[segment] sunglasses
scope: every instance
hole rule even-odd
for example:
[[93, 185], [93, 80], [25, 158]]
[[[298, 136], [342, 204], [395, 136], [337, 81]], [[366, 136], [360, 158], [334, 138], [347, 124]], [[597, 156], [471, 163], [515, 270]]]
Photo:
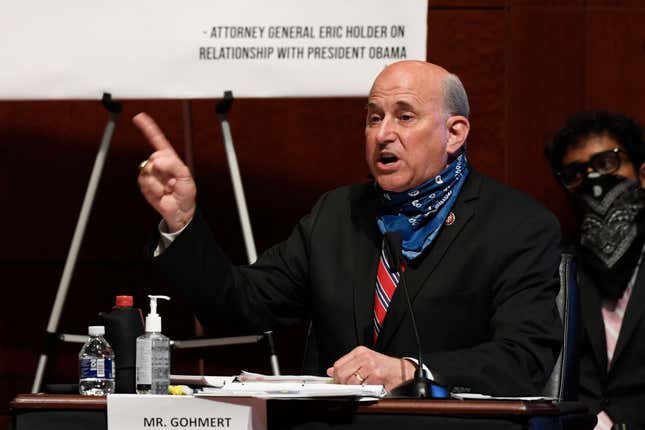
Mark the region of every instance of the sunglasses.
[[582, 183], [587, 175], [589, 169], [602, 175], [613, 173], [619, 169], [621, 165], [621, 159], [620, 154], [625, 152], [619, 148], [614, 149], [594, 154], [588, 161], [583, 163], [579, 162], [574, 162], [562, 167], [556, 174], [564, 186], [568, 189], [574, 189]]

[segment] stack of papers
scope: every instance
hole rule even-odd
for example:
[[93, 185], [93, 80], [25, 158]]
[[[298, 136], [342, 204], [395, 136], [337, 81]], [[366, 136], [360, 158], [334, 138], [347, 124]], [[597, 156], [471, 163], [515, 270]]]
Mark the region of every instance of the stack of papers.
[[340, 397], [380, 398], [386, 394], [383, 385], [353, 385], [333, 384], [333, 378], [307, 375], [265, 375], [243, 371], [239, 376], [234, 377], [187, 375], [171, 375], [171, 384], [183, 384], [203, 387], [199, 392], [195, 393], [196, 396], [227, 397], [291, 398]]
[[220, 388], [205, 387], [202, 391], [195, 394], [197, 396], [219, 396], [242, 397], [277, 398], [303, 398], [326, 397], [345, 397], [378, 398], [385, 395], [385, 391], [383, 385], [349, 385], [325, 383], [275, 382], [233, 382]]

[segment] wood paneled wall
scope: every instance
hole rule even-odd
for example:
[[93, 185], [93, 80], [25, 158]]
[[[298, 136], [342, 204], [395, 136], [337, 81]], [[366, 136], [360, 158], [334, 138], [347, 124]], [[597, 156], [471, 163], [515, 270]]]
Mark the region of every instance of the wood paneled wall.
[[[471, 162], [481, 171], [530, 194], [554, 211], [568, 232], [573, 222], [564, 196], [542, 158], [542, 146], [570, 113], [583, 109], [602, 108], [622, 111], [645, 123], [645, 26], [645, 9], [641, 1], [577, 0], [431, 0], [428, 18], [428, 58], [460, 75], [468, 91], [472, 110], [472, 128], [468, 146]], [[47, 102], [0, 102], [0, 190], [2, 237], [0, 268], [4, 307], [0, 329], [0, 426], [7, 422], [7, 403], [16, 393], [30, 390], [37, 357], [89, 175], [107, 115], [98, 102], [53, 101]], [[364, 98], [322, 99], [236, 99], [230, 117], [258, 248], [263, 250], [288, 235], [295, 222], [306, 213], [321, 193], [336, 186], [365, 179], [368, 172], [362, 159]], [[108, 311], [116, 294], [131, 293], [140, 307], [146, 307], [146, 293], [168, 291], [143, 256], [143, 248], [158, 220], [138, 192], [136, 183], [137, 165], [150, 152], [128, 119], [143, 109], [155, 117], [181, 153], [183, 133], [181, 100], [127, 101], [119, 121], [60, 324], [60, 332], [83, 333], [98, 311]], [[219, 241], [234, 262], [244, 262], [244, 252], [218, 123], [213, 111], [214, 100], [190, 101], [199, 199]], [[267, 371], [266, 364], [254, 358], [262, 351], [256, 346], [205, 351], [209, 372], [234, 372], [244, 368]], [[75, 382], [77, 345], [60, 345], [47, 370], [45, 382]], [[192, 333], [192, 313], [179, 299], [162, 306], [166, 334], [183, 339]], [[302, 327], [277, 334], [285, 370], [299, 371]], [[174, 356], [173, 372], [195, 372], [195, 355], [184, 353]]]

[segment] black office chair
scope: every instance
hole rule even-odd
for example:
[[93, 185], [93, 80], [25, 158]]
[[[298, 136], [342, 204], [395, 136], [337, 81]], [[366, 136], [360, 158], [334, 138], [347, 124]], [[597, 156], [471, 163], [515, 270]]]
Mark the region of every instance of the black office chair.
[[556, 304], [562, 321], [564, 334], [562, 349], [543, 391], [544, 396], [553, 397], [562, 401], [570, 401], [577, 400], [578, 371], [577, 354], [577, 342], [579, 331], [579, 300], [574, 259], [572, 254], [563, 253], [559, 268], [560, 282], [560, 290], [556, 298]]

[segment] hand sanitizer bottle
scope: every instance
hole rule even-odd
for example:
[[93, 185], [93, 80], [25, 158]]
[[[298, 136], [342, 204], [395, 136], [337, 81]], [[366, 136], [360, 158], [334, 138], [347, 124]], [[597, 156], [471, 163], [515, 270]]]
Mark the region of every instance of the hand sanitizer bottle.
[[157, 299], [171, 300], [169, 296], [149, 295], [150, 301], [150, 313], [146, 316], [145, 327], [145, 333], [137, 338], [136, 343], [136, 392], [139, 394], [167, 394], [169, 382], [170, 370], [170, 359], [169, 338], [161, 334], [161, 318], [157, 311]]

